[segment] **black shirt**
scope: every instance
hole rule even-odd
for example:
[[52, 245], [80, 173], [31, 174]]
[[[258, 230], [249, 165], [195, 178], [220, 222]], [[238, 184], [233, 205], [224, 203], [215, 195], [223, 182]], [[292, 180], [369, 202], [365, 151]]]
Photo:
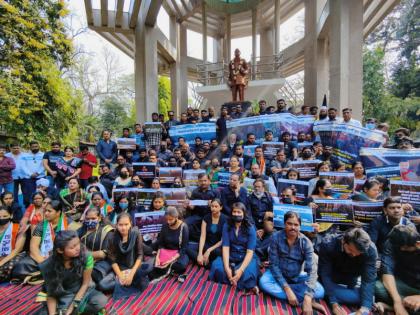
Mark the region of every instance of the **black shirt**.
[[[46, 160], [44, 159], [48, 160], [48, 165], [51, 170], [55, 171], [57, 170], [56, 165], [57, 161], [62, 157], [64, 157], [64, 152], [61, 151], [57, 152], [49, 151], [44, 154], [43, 159]], [[50, 174], [48, 173], [48, 175], [52, 175]]]
[[222, 235], [223, 227], [227, 220], [227, 217], [222, 213], [221, 212], [220, 217], [218, 223], [213, 226], [212, 219], [212, 215], [208, 214], [204, 216], [203, 220], [206, 224], [206, 236], [205, 247], [208, 248], [214, 246], [217, 242], [221, 241]]

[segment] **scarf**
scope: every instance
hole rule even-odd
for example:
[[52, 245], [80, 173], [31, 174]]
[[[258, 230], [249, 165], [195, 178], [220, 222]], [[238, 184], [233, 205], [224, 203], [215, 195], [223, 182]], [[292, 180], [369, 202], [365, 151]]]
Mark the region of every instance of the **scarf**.
[[0, 237], [0, 257], [5, 257], [11, 254], [12, 250], [14, 249], [15, 245], [16, 238], [19, 227], [19, 225], [18, 224], [14, 224], [10, 222], [7, 228], [4, 232]]
[[121, 254], [126, 255], [130, 253], [133, 249], [136, 243], [137, 237], [137, 236], [139, 232], [137, 227], [133, 227], [129, 232], [128, 239], [128, 245], [126, 249], [124, 249], [122, 238], [120, 234], [121, 233], [115, 233], [115, 236], [114, 241], [116, 246], [120, 252]]
[[67, 218], [63, 213], [61, 213], [58, 224], [57, 225], [55, 229], [53, 229], [52, 224], [46, 220], [44, 220], [43, 225], [43, 229], [42, 234], [40, 252], [41, 250], [41, 256], [46, 257], [48, 257], [50, 252], [53, 250], [53, 244], [55, 237], [55, 233], [64, 230], [66, 230], [68, 225]]

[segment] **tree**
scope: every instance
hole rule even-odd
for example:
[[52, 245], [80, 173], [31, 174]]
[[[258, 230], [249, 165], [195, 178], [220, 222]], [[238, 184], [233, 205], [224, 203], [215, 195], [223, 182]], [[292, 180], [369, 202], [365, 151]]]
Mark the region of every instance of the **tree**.
[[165, 120], [168, 119], [167, 112], [172, 109], [171, 108], [171, 94], [170, 81], [168, 77], [163, 76], [159, 76], [158, 83], [158, 112], [165, 115]]
[[72, 43], [67, 37], [63, 23], [62, 18], [68, 13], [63, 2], [50, 0], [40, 1], [20, 0], [0, 1], [0, 102], [2, 110], [0, 110], [0, 120], [5, 127], [7, 133], [14, 135], [25, 144], [34, 138], [46, 145], [53, 139], [69, 139], [65, 136], [75, 132], [81, 105], [81, 96], [72, 89], [68, 81], [62, 78], [62, 70], [71, 65]]
[[123, 103], [114, 96], [109, 96], [103, 100], [100, 104], [100, 115], [99, 117], [101, 124], [102, 129], [109, 129], [116, 134], [121, 133], [123, 127], [130, 127], [133, 125], [129, 123], [129, 117], [126, 110], [126, 104]]

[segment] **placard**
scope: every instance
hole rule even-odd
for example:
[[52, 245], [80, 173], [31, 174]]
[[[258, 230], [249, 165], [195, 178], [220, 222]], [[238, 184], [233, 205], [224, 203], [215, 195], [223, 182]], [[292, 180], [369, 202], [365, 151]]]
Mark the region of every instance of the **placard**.
[[207, 171], [201, 169], [199, 170], [184, 170], [183, 173], [183, 180], [185, 187], [197, 187], [198, 185], [198, 178], [199, 174], [205, 174], [206, 172]]
[[311, 207], [285, 204], [273, 204], [274, 220], [274, 226], [278, 228], [284, 228], [284, 215], [289, 211], [293, 211], [299, 214], [301, 218], [301, 224], [300, 231], [314, 232], [313, 225], [313, 215]]
[[297, 200], [301, 201], [305, 200], [308, 196], [309, 184], [309, 182], [300, 180], [293, 180], [280, 178], [278, 181], [278, 195], [280, 196], [282, 192], [285, 188], [290, 188], [295, 191], [295, 196]]
[[317, 165], [322, 162], [319, 160], [304, 160], [300, 161], [292, 161], [291, 164], [291, 168], [295, 168], [299, 171], [299, 175], [301, 180], [309, 180], [316, 177], [317, 175]]
[[394, 180], [390, 180], [390, 195], [393, 197], [397, 197], [401, 198], [401, 203], [407, 203], [411, 204], [416, 211], [420, 211], [420, 182]]
[[160, 167], [158, 171], [160, 184], [161, 183], [174, 183], [175, 178], [181, 178], [182, 180], [182, 168], [180, 167]]
[[328, 178], [332, 185], [332, 189], [335, 194], [340, 195], [345, 194], [349, 194], [353, 193], [354, 189], [354, 173], [348, 172], [319, 172], [319, 176], [323, 178]]
[[396, 166], [390, 166], [378, 167], [368, 168], [365, 170], [367, 178], [370, 178], [379, 176], [384, 177], [388, 179], [400, 179], [400, 166], [398, 165]]
[[160, 233], [164, 222], [165, 211], [151, 211], [149, 212], [143, 212], [135, 213], [134, 216], [135, 224], [139, 229], [142, 235], [153, 233]]
[[136, 150], [136, 139], [134, 138], [117, 138], [116, 142], [117, 144], [117, 149], [122, 150], [120, 149], [127, 150]]
[[141, 179], [148, 178], [155, 178], [156, 176], [156, 163], [148, 162], [137, 162], [132, 164], [133, 168], [133, 174], [138, 175]]
[[263, 142], [262, 145], [263, 154], [265, 159], [270, 160], [274, 159], [276, 156], [278, 150], [283, 150], [284, 148], [284, 144], [283, 142], [279, 142], [270, 141], [266, 142]]
[[346, 224], [348, 225], [353, 223], [353, 208], [351, 200], [333, 199], [317, 199], [313, 201], [317, 204], [316, 213], [316, 222], [324, 222], [338, 224]]
[[364, 224], [368, 224], [372, 221], [377, 217], [382, 215], [383, 213], [383, 202], [358, 202], [354, 201], [352, 202], [353, 208], [354, 220], [360, 222]]

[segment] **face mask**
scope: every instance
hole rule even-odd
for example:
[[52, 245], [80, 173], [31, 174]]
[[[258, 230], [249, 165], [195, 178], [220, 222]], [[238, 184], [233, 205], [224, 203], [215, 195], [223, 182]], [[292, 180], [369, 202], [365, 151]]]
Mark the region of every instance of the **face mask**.
[[166, 146], [160, 146], [160, 150], [162, 151], [166, 151]]
[[128, 203], [124, 202], [120, 202], [119, 205], [119, 207], [123, 210], [127, 209], [128, 207]]
[[39, 149], [38, 149], [31, 150], [32, 153], [35, 154], [39, 152]]
[[254, 193], [257, 198], [261, 198], [264, 194], [264, 192], [260, 192], [254, 191]]
[[367, 123], [366, 126], [367, 129], [372, 130], [376, 127], [375, 123]]
[[292, 199], [289, 197], [283, 197], [282, 200], [283, 203], [286, 204], [293, 204]]
[[132, 181], [132, 185], [135, 186], [139, 185], [140, 182], [138, 181]]
[[238, 223], [242, 222], [244, 217], [241, 215], [233, 215], [231, 216], [233, 221]]
[[331, 196], [333, 194], [333, 190], [331, 188], [327, 188], [326, 190], [325, 188], [324, 194], [327, 196]]
[[99, 222], [97, 221], [99, 220], [87, 220], [83, 222], [84, 226], [88, 229], [95, 229]]
[[303, 158], [309, 158], [313, 155], [309, 152], [304, 152], [302, 155]]
[[177, 183], [176, 183], [172, 186], [175, 188], [180, 188], [183, 186], [181, 184]]
[[177, 222], [177, 220], [173, 221], [175, 222], [169, 224], [168, 222], [168, 225], [172, 227], [172, 226], [176, 226]]
[[121, 173], [120, 177], [124, 179], [126, 179], [128, 176], [128, 174], [126, 173]]
[[5, 225], [9, 223], [11, 219], [9, 218], [5, 219], [0, 219], [0, 224], [1, 226]]

